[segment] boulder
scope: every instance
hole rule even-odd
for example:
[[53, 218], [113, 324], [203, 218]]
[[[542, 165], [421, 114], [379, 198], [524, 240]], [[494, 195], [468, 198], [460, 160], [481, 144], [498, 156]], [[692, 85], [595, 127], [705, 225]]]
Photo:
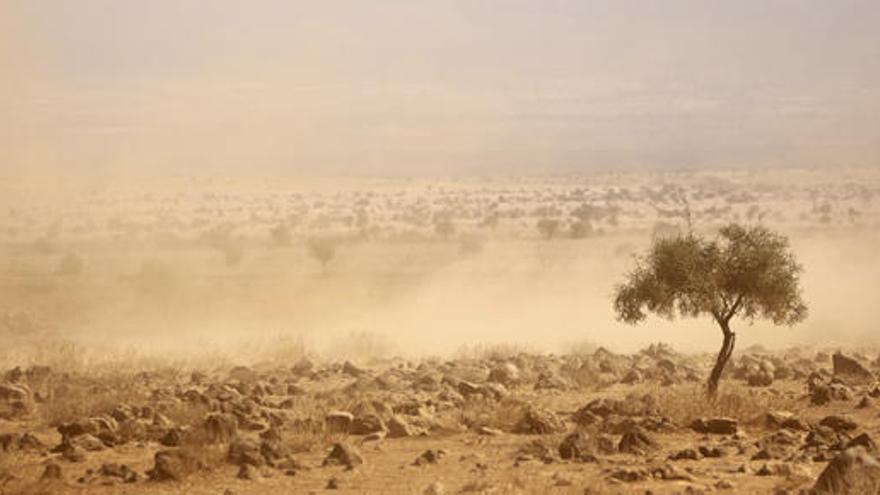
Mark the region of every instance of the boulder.
[[820, 475], [813, 487], [813, 492], [817, 494], [853, 495], [862, 494], [873, 494], [880, 493], [880, 463], [863, 447], [858, 446], [847, 449], [835, 457], [826, 467]]
[[365, 463], [364, 459], [358, 451], [352, 446], [346, 443], [336, 443], [325, 458], [322, 464], [324, 466], [344, 466], [350, 469]]
[[832, 357], [833, 371], [835, 376], [840, 378], [850, 384], [869, 384], [874, 382], [875, 378], [872, 372], [864, 365], [854, 358], [845, 355], [837, 351]]
[[146, 472], [151, 481], [180, 481], [193, 472], [204, 467], [203, 463], [195, 458], [190, 454], [184, 451], [177, 449], [172, 450], [163, 450], [156, 453], [154, 457], [154, 467]]
[[348, 433], [354, 420], [354, 416], [352, 413], [345, 411], [330, 411], [325, 417], [325, 423], [329, 432], [340, 433]]
[[348, 431], [353, 435], [367, 435], [380, 432], [387, 432], [387, 428], [384, 421], [377, 414], [368, 414], [359, 416], [353, 420]]
[[523, 414], [521, 418], [514, 427], [514, 433], [525, 434], [546, 434], [559, 433], [565, 430], [565, 424], [556, 414], [551, 411], [535, 407], [529, 407]]
[[573, 432], [565, 437], [560, 444], [558, 448], [560, 457], [564, 460], [569, 460], [579, 462], [597, 462], [595, 442], [589, 435], [583, 432]]

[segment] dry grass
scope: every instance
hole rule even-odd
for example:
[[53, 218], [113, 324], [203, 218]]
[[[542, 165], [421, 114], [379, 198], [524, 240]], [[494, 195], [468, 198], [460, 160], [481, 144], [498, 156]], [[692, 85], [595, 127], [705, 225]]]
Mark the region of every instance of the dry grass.
[[473, 398], [466, 401], [456, 413], [456, 418], [459, 423], [472, 430], [474, 430], [484, 426], [510, 432], [521, 418], [528, 405], [522, 400], [514, 398], [506, 398], [500, 401], [489, 399]]
[[713, 401], [707, 398], [704, 385], [685, 385], [673, 387], [656, 387], [646, 390], [657, 397], [659, 407], [662, 414], [669, 417], [678, 424], [685, 425], [700, 417], [728, 417], [736, 419], [742, 424], [760, 425], [769, 410], [784, 410], [793, 411], [800, 407], [795, 396], [762, 389], [750, 388], [737, 383], [723, 383], [717, 397]]
[[54, 388], [52, 398], [39, 406], [39, 413], [47, 425], [54, 427], [67, 422], [107, 414], [120, 404], [137, 404], [147, 402], [149, 397], [145, 390], [141, 387], [136, 386], [134, 378], [130, 376], [111, 376], [99, 378], [91, 378], [81, 381], [65, 383]]

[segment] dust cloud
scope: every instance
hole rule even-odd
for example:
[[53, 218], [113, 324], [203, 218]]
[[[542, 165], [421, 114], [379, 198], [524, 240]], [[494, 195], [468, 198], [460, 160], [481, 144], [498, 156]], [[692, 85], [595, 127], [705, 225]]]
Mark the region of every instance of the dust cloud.
[[[106, 353], [127, 352], [184, 359], [195, 354], [225, 356], [252, 361], [280, 358], [292, 348], [328, 357], [447, 356], [498, 346], [557, 353], [599, 346], [627, 353], [661, 341], [687, 351], [714, 351], [720, 336], [710, 319], [667, 321], [652, 317], [643, 325], [629, 326], [614, 320], [610, 295], [660, 228], [684, 228], [682, 218], [658, 219], [679, 194], [689, 197], [697, 228], [709, 232], [722, 223], [756, 215], [790, 237], [794, 253], [805, 268], [802, 284], [811, 317], [795, 328], [777, 328], [765, 322], [734, 322], [742, 349], [754, 344], [775, 349], [799, 345], [875, 345], [870, 307], [880, 264], [873, 255], [877, 221], [869, 196], [876, 172], [857, 168], [850, 177], [861, 177], [863, 193], [842, 194], [853, 189], [851, 182], [834, 182], [830, 171], [812, 170], [815, 181], [833, 180], [818, 199], [813, 182], [777, 187], [804, 172], [694, 172], [669, 175], [684, 186], [650, 185], [659, 175], [650, 172], [577, 179], [537, 178], [445, 181], [367, 180], [174, 179], [73, 181], [61, 189], [55, 183], [30, 179], [5, 183], [2, 308], [10, 337], [23, 343], [67, 342]], [[308, 249], [313, 239], [326, 239], [334, 251], [325, 266]], [[535, 226], [542, 217], [560, 218], [560, 231], [548, 240]], [[591, 212], [589, 233], [576, 237], [572, 226], [587, 204]], [[444, 237], [435, 225], [445, 214], [453, 218], [454, 232]], [[835, 208], [820, 197], [836, 198]]]

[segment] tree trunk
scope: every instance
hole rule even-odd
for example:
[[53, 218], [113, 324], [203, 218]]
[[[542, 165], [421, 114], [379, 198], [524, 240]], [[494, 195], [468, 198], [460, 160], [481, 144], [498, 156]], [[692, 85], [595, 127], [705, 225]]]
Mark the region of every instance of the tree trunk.
[[723, 332], [724, 337], [722, 346], [708, 380], [707, 387], [707, 392], [710, 398], [714, 398], [717, 394], [718, 384], [723, 371], [733, 352], [735, 341], [735, 333], [730, 330], [728, 321], [722, 320], [718, 322]]

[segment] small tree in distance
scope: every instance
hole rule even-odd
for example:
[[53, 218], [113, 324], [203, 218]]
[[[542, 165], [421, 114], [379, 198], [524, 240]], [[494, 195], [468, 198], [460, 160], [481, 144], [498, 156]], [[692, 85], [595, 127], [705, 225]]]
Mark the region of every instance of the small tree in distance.
[[733, 317], [738, 316], [750, 322], [758, 318], [767, 319], [778, 325], [793, 325], [805, 319], [808, 312], [801, 296], [799, 280], [802, 269], [790, 251], [788, 238], [761, 226], [746, 228], [735, 223], [721, 229], [716, 239], [710, 240], [692, 233], [656, 238], [647, 254], [637, 259], [637, 266], [627, 277], [626, 282], [617, 286], [614, 303], [615, 312], [619, 320], [632, 324], [643, 321], [649, 312], [672, 320], [677, 314], [683, 317], [711, 316], [722, 330], [723, 343], [707, 382], [708, 395], [715, 397], [720, 377], [734, 349], [735, 335], [729, 325]]
[[326, 270], [327, 264], [332, 260], [335, 255], [335, 244], [330, 239], [320, 238], [313, 239], [310, 239], [307, 243], [307, 248], [310, 255], [322, 264], [322, 270]]
[[538, 230], [543, 237], [548, 240], [552, 239], [558, 232], [560, 228], [560, 221], [556, 219], [546, 218], [542, 218], [537, 222], [536, 226]]

